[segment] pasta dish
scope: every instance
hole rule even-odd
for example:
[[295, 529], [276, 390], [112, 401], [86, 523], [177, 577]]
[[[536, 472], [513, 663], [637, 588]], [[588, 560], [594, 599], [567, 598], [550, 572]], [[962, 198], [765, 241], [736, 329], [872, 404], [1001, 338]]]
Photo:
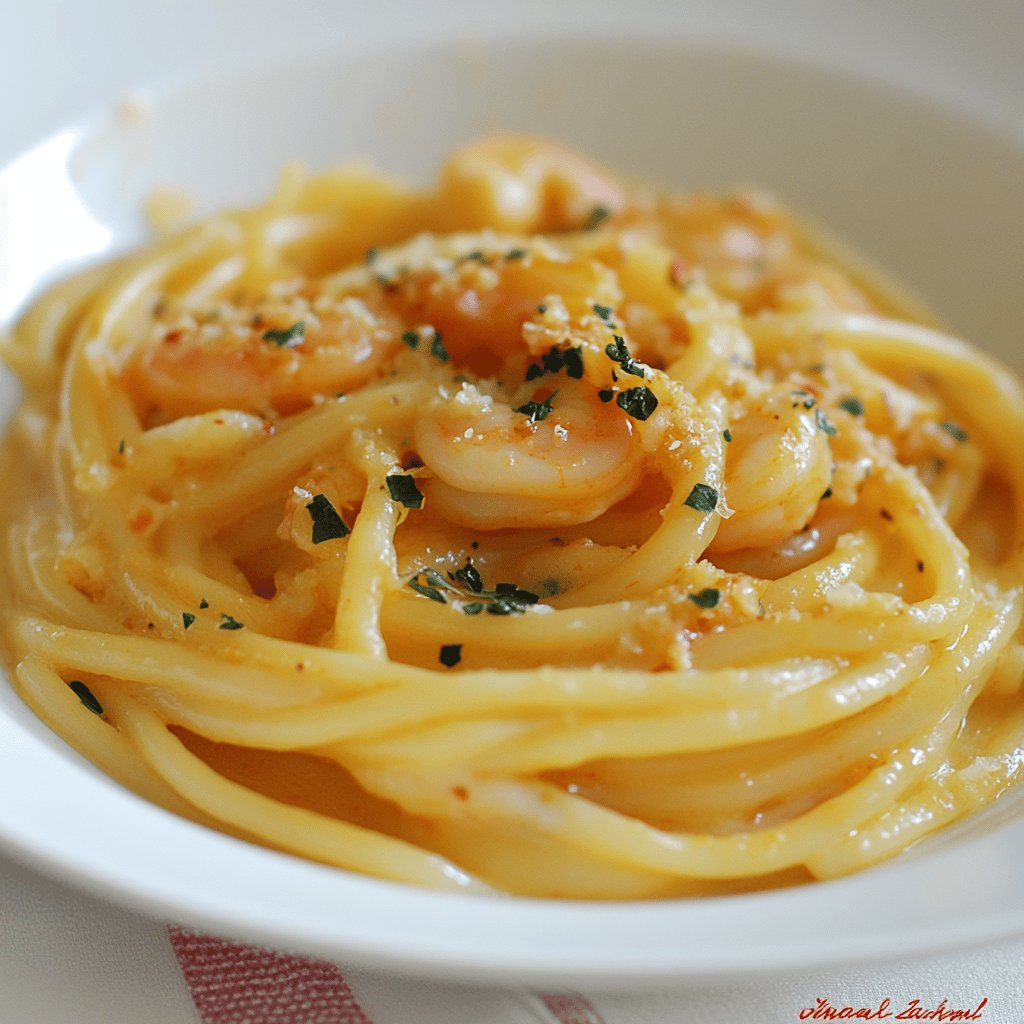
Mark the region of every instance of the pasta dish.
[[1024, 484], [1022, 387], [1002, 365], [945, 332], [908, 296], [753, 189], [718, 197], [633, 187], [578, 154], [541, 139], [498, 135], [451, 154], [429, 192], [354, 165], [316, 176], [290, 167], [266, 204], [209, 218], [63, 283], [38, 300], [3, 342], [25, 392], [3, 448], [3, 640], [12, 678], [25, 701], [59, 735], [122, 785], [192, 821], [314, 861], [415, 885], [549, 897], [616, 899], [713, 895], [837, 877], [890, 858], [1009, 789], [1024, 763]]

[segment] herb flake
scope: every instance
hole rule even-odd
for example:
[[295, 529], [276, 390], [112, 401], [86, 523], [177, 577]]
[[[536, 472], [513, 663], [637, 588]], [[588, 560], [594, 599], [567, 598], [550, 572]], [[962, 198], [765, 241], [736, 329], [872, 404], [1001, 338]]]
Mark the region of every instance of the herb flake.
[[959, 443], [964, 443], [968, 441], [970, 435], [960, 425], [953, 421], [947, 420], [940, 423], [940, 427], [948, 433]]
[[583, 226], [583, 230], [588, 231], [594, 230], [601, 224], [611, 215], [611, 211], [602, 206], [597, 206], [592, 210]]
[[194, 622], [196, 618], [195, 614], [187, 611], [183, 611], [182, 614], [183, 626], [185, 630], [189, 629]]
[[446, 601], [443, 592], [435, 587], [419, 582], [418, 575], [409, 580], [407, 585], [414, 591], [419, 594], [444, 605]]
[[527, 368], [524, 379], [528, 382], [534, 380], [546, 374], [556, 374], [564, 369], [569, 378], [582, 379], [584, 372], [584, 366], [582, 352], [579, 347], [570, 347], [563, 350], [553, 346], [541, 356], [540, 362], [530, 364]]
[[567, 376], [574, 379], [582, 379], [584, 374], [584, 365], [582, 351], [579, 347], [571, 347], [562, 351], [563, 362]]
[[218, 626], [219, 629], [232, 631], [239, 630], [244, 628], [244, 623], [239, 622], [231, 615], [224, 613], [221, 616], [221, 621]]
[[420, 509], [423, 505], [424, 497], [417, 485], [415, 480], [411, 475], [399, 474], [386, 476], [386, 483], [392, 500], [400, 503], [408, 509]]
[[448, 574], [450, 578], [457, 583], [461, 584], [474, 594], [480, 594], [483, 590], [483, 583], [479, 572], [468, 558], [465, 566]]
[[552, 411], [552, 401], [558, 393], [556, 389], [548, 398], [541, 402], [530, 401], [515, 409], [516, 412], [526, 415], [530, 423], [537, 423], [542, 421], [548, 417]]
[[616, 397], [616, 404], [631, 417], [641, 421], [648, 419], [658, 406], [658, 400], [654, 393], [647, 386], [639, 386], [619, 393]]
[[325, 494], [316, 494], [305, 506], [312, 521], [312, 543], [316, 545], [334, 539], [339, 539], [348, 535], [351, 531]]
[[[509, 582], [498, 582], [493, 591], [483, 590], [483, 583], [478, 571], [467, 558], [466, 566], [448, 573], [450, 582], [433, 569], [422, 570], [406, 583], [414, 591], [439, 603], [448, 603], [445, 592], [449, 593], [456, 599], [470, 597], [474, 599], [460, 607], [464, 614], [475, 615], [485, 611], [490, 614], [503, 616], [524, 613], [527, 606], [538, 603], [540, 596]], [[454, 584], [461, 584], [464, 590]]]
[[626, 346], [624, 338], [618, 335], [613, 335], [615, 341], [605, 347], [606, 354], [619, 365], [624, 372], [642, 378], [646, 377], [645, 368], [631, 356]]
[[716, 510], [718, 502], [718, 493], [716, 489], [704, 483], [696, 483], [688, 496], [684, 501], [683, 504], [701, 512], [710, 513]]
[[430, 346], [430, 355], [442, 362], [449, 362], [450, 356], [444, 344], [441, 332], [434, 330]]
[[826, 415], [822, 412], [820, 408], [815, 408], [815, 420], [817, 425], [826, 435], [831, 437], [836, 436], [838, 432], [836, 427], [830, 422]]
[[860, 417], [864, 415], [864, 407], [862, 401], [856, 397], [852, 396], [844, 399], [839, 403], [840, 407], [851, 415], [856, 417]]
[[721, 596], [720, 590], [708, 587], [701, 590], [699, 592], [687, 595], [688, 599], [702, 609], [710, 609], [717, 606]]
[[445, 644], [440, 647], [439, 656], [439, 662], [443, 665], [450, 668], [458, 665], [461, 660], [462, 654], [462, 644]]
[[300, 320], [287, 329], [271, 329], [263, 332], [262, 339], [271, 342], [280, 348], [295, 347], [303, 342], [305, 331], [305, 322]]
[[67, 683], [68, 686], [75, 694], [83, 705], [90, 711], [97, 715], [103, 715], [103, 708], [101, 704], [86, 684], [79, 680], [72, 680]]

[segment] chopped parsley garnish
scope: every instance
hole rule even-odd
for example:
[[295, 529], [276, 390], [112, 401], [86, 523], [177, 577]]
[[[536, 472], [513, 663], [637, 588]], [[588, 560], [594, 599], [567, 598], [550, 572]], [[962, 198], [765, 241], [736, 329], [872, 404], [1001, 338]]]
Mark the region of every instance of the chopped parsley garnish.
[[718, 503], [718, 493], [716, 489], [703, 483], [696, 483], [683, 504], [703, 513], [709, 513], [716, 510]]
[[196, 618], [195, 614], [187, 611], [183, 611], [182, 614], [183, 625], [185, 630], [189, 629], [194, 622]]
[[718, 589], [708, 587], [696, 593], [688, 595], [688, 599], [699, 607], [705, 609], [710, 609], [717, 606], [721, 597], [721, 593]]
[[476, 249], [459, 257], [457, 262], [461, 262], [472, 261], [481, 263], [486, 262], [487, 258], [486, 254], [482, 250]]
[[547, 312], [547, 305], [542, 303], [542, 304], [538, 305], [537, 310], [538, 314], [542, 315]]
[[451, 581], [445, 580], [435, 569], [420, 570], [407, 584], [412, 590], [439, 603], [447, 603], [445, 592], [449, 593], [454, 600], [474, 599], [461, 607], [464, 614], [475, 615], [484, 611], [496, 615], [522, 614], [529, 605], [536, 604], [539, 600], [538, 595], [520, 588], [513, 583], [499, 582], [492, 591], [484, 590], [482, 581], [477, 570], [468, 559], [465, 566], [448, 574]]
[[582, 351], [579, 347], [571, 347], [562, 351], [562, 356], [565, 369], [567, 376], [574, 379], [582, 379], [584, 372], [584, 367]]
[[526, 381], [534, 380], [546, 374], [556, 374], [563, 369], [570, 378], [581, 379], [584, 373], [584, 367], [582, 353], [580, 347], [573, 347], [562, 349], [552, 346], [547, 353], [543, 354], [539, 363], [533, 363], [528, 366], [525, 376]]
[[483, 586], [482, 579], [479, 572], [471, 562], [467, 559], [466, 566], [449, 573], [449, 577], [454, 581], [461, 584], [473, 593], [478, 594], [483, 591]]
[[209, 602], [205, 598], [201, 598], [198, 607], [201, 609], [205, 609], [209, 608]]
[[397, 474], [386, 476], [386, 483], [392, 499], [400, 503], [408, 509], [419, 509], [423, 506], [424, 496], [417, 486], [415, 479], [411, 475]]
[[305, 322], [300, 320], [287, 329], [270, 329], [263, 333], [262, 339], [273, 343], [281, 348], [297, 346], [302, 343], [305, 332]]
[[969, 438], [969, 434], [958, 424], [952, 421], [947, 420], [940, 423], [941, 428], [947, 432], [959, 443], [965, 443]]
[[412, 330], [407, 330], [402, 335], [402, 342], [411, 349], [415, 350], [418, 348], [420, 340], [420, 335], [418, 331]]
[[592, 305], [594, 313], [606, 322], [610, 320], [613, 311], [612, 307], [596, 303]]
[[379, 255], [379, 249], [375, 245], [366, 250], [365, 255], [365, 263], [371, 264], [375, 262]]
[[815, 418], [817, 426], [828, 436], [836, 436], [837, 432], [837, 428], [832, 424], [824, 413], [819, 408], [815, 410]]
[[645, 386], [639, 386], [619, 393], [616, 397], [616, 404], [633, 418], [642, 421], [647, 419], [658, 406], [658, 400], [654, 393]]
[[612, 214], [607, 208], [601, 206], [596, 206], [589, 215], [583, 226], [583, 230], [591, 231], [595, 229]]
[[515, 409], [516, 412], [526, 415], [529, 422], [534, 423], [540, 422], [547, 418], [553, 410], [551, 404], [558, 392], [556, 389], [548, 398], [541, 402], [530, 401]]
[[611, 401], [615, 394], [615, 392], [611, 389], [603, 389], [598, 391], [598, 399], [604, 403], [607, 403]]
[[438, 587], [420, 582], [419, 577], [424, 575], [431, 583], [435, 582], [434, 578], [443, 586], [447, 586], [442, 578], [434, 571], [430, 570], [418, 574], [409, 580], [407, 585], [416, 592], [430, 599], [442, 604], [446, 603], [443, 592]]
[[435, 330], [431, 341], [430, 350], [430, 355], [442, 362], [447, 362], [450, 357], [448, 352], [444, 344], [441, 332]]
[[851, 396], [843, 400], [839, 403], [840, 407], [853, 416], [859, 417], [864, 415], [864, 407], [862, 401], [855, 397]]
[[531, 363], [527, 368], [524, 379], [528, 382], [536, 379], [548, 372], [558, 372], [559, 367], [553, 369], [548, 367], [553, 363], [552, 354], [558, 351], [553, 348], [548, 354], [542, 357], [542, 363]]
[[513, 583], [497, 583], [494, 591], [488, 594], [494, 599], [486, 607], [487, 612], [494, 615], [503, 615], [522, 614], [528, 605], [536, 604], [539, 600], [539, 596], [531, 592], [519, 588]]
[[520, 260], [525, 258], [528, 254], [528, 250], [523, 248], [513, 248], [505, 254], [505, 260], [508, 261]]
[[727, 428], [723, 430], [723, 437], [726, 443], [731, 443], [733, 439], [732, 434], [730, 429]]
[[644, 367], [631, 356], [622, 337], [614, 334], [614, 343], [608, 344], [605, 348], [606, 354], [619, 365], [624, 372], [644, 379], [646, 375]]
[[461, 660], [462, 644], [447, 644], [440, 647], [439, 656], [439, 662], [446, 667], [455, 667]]
[[79, 680], [72, 680], [67, 683], [68, 687], [74, 692], [81, 702], [87, 709], [95, 714], [99, 715], [103, 715], [103, 708], [101, 704], [85, 683]]
[[326, 495], [317, 493], [305, 506], [312, 521], [312, 544], [319, 544], [329, 540], [343, 538], [351, 532]]
[[538, 595], [520, 588], [513, 583], [505, 582], [500, 582], [495, 585], [493, 596], [504, 599], [523, 604], [536, 604], [539, 599]]
[[123, 456], [125, 452], [126, 443], [124, 438], [121, 438], [118, 445], [117, 449], [117, 453], [119, 456]]
[[239, 630], [244, 628], [244, 624], [238, 621], [232, 616], [225, 613], [222, 613], [220, 622], [218, 628], [224, 630]]
[[814, 407], [816, 403], [815, 398], [810, 393], [803, 390], [796, 390], [790, 393], [797, 401], [793, 403], [794, 409], [798, 404], [802, 404], [805, 409], [810, 409]]
[[822, 494], [820, 500], [825, 500], [831, 498], [833, 495], [833, 487], [829, 486]]

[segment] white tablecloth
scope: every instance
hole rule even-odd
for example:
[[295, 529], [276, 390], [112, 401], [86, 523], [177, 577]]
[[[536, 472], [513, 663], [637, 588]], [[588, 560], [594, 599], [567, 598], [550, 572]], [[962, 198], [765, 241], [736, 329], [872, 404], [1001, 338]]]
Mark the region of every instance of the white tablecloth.
[[743, 980], [731, 984], [634, 993], [565, 992], [467, 987], [399, 978], [371, 970], [324, 964], [201, 935], [135, 914], [73, 889], [0, 855], [0, 1023], [5, 1024], [505, 1024], [769, 1024], [828, 1019], [828, 1007], [850, 1019], [857, 1010], [881, 1020], [957, 1020], [956, 1010], [990, 1024], [1020, 1024], [1024, 1019], [1024, 941], [942, 957], [872, 968], [853, 967], [820, 974]]

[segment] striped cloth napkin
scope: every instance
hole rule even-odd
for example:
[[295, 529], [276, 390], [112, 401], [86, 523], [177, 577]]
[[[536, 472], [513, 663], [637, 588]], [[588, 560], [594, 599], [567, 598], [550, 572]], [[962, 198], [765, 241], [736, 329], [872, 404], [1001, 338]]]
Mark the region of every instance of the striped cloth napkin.
[[485, 987], [403, 978], [366, 967], [340, 967], [322, 960], [279, 952], [148, 919], [72, 889], [0, 857], [0, 1024], [657, 1024], [782, 1024], [810, 1020], [979, 1020], [991, 1024], [1020, 1024], [1024, 1019], [1024, 941], [954, 956], [785, 977], [755, 977], [716, 984], [619, 993], [537, 990], [522, 986]]

